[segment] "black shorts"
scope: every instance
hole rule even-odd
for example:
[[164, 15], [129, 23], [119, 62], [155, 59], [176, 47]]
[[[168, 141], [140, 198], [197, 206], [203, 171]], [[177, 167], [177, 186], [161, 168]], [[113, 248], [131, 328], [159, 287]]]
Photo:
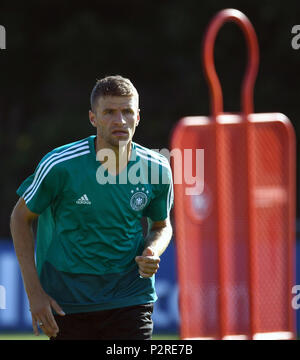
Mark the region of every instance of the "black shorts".
[[67, 314], [64, 316], [55, 315], [55, 319], [59, 328], [59, 332], [55, 338], [50, 338], [50, 340], [151, 340], [152, 337], [153, 327], [152, 315], [153, 311], [153, 303], [133, 306], [115, 309], [92, 312], [71, 314]]

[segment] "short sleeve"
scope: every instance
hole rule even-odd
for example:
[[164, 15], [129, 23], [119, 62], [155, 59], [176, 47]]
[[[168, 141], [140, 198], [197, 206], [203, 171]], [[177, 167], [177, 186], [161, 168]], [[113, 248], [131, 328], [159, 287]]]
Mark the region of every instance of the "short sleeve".
[[169, 215], [171, 208], [172, 210], [174, 199], [174, 194], [172, 177], [172, 173], [170, 168], [167, 169], [167, 182], [160, 185], [160, 190], [155, 197], [151, 200], [149, 204], [146, 208], [143, 215], [149, 217], [153, 221], [161, 221], [166, 219]]
[[17, 194], [23, 198], [28, 208], [34, 213], [41, 214], [50, 204], [54, 202], [62, 188], [62, 180], [59, 169], [51, 160], [51, 156], [45, 156], [42, 160], [38, 165], [34, 173], [24, 180], [17, 190]]

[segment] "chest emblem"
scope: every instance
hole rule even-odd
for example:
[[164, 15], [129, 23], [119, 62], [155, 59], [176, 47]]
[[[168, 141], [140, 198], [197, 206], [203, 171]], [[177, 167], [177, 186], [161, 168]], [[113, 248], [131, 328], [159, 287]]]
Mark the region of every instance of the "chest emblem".
[[141, 188], [137, 187], [135, 190], [131, 190], [131, 193], [132, 195], [130, 199], [130, 205], [133, 210], [138, 211], [142, 210], [146, 205], [148, 201], [148, 196], [146, 195], [150, 192], [143, 187]]

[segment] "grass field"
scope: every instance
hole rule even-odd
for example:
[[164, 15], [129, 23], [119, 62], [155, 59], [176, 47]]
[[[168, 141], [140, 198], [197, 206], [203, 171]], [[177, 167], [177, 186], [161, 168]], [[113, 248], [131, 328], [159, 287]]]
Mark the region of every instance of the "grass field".
[[[48, 337], [44, 335], [40, 334], [39, 336], [35, 336], [34, 334], [30, 333], [21, 333], [1, 334], [0, 332], [0, 340], [48, 340]], [[155, 335], [153, 336], [153, 340], [177, 340], [179, 339], [178, 335], [171, 334], [169, 335]]]

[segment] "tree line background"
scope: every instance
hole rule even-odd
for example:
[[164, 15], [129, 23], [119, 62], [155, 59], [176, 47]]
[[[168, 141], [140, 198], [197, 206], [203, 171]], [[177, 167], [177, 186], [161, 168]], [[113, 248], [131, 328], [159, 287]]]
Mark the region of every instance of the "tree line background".
[[[97, 79], [107, 75], [120, 74], [132, 80], [140, 94], [141, 121], [135, 136], [135, 141], [151, 148], [169, 148], [171, 130], [181, 117], [189, 115], [209, 115], [209, 97], [201, 62], [201, 44], [206, 27], [216, 12], [225, 8], [236, 8], [245, 13], [255, 27], [260, 47], [260, 66], [254, 94], [255, 112], [282, 112], [291, 120], [299, 138], [300, 105], [299, 96], [300, 50], [294, 50], [291, 45], [293, 25], [300, 24], [300, 3], [296, 1], [263, 0], [259, 1], [190, 0], [158, 1], [92, 1], [78, 2], [54, 1], [29, 1], [17, 4], [13, 2], [0, 5], [0, 24], [6, 27], [6, 50], [0, 50], [0, 114], [1, 178], [0, 237], [9, 237], [9, 215], [18, 198], [15, 192], [20, 183], [31, 174], [44, 154], [56, 147], [88, 136], [94, 133], [88, 119], [90, 93]], [[246, 47], [240, 30], [233, 24], [225, 24], [217, 38], [215, 52], [216, 66], [224, 91], [224, 111], [240, 111], [240, 88], [246, 61]]]

